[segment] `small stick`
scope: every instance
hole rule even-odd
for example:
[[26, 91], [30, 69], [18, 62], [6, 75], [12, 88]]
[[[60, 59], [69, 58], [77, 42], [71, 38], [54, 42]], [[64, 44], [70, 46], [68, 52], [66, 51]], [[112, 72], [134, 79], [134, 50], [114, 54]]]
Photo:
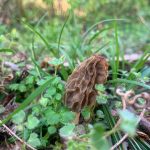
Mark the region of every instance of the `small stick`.
[[121, 141], [119, 141], [114, 145], [109, 149], [112, 150], [113, 150], [119, 146], [128, 136], [128, 134], [126, 134], [119, 140]]
[[79, 112], [75, 114], [75, 119], [73, 121], [74, 124], [78, 124], [79, 123], [80, 113], [81, 112]]
[[[125, 134], [117, 143], [110, 148], [110, 150], [113, 150], [119, 146], [128, 136], [128, 134]], [[143, 109], [140, 115], [137, 123], [141, 122], [140, 121], [143, 117], [146, 110], [147, 109]]]
[[[18, 140], [22, 143], [26, 145], [28, 147], [33, 150], [37, 150], [34, 148], [26, 142], [24, 141], [19, 137], [10, 129], [4, 124], [2, 126], [12, 135]], [[0, 122], [1, 124], [1, 119]]]
[[17, 65], [11, 62], [4, 62], [4, 66], [11, 68], [13, 71], [19, 71], [20, 69]]

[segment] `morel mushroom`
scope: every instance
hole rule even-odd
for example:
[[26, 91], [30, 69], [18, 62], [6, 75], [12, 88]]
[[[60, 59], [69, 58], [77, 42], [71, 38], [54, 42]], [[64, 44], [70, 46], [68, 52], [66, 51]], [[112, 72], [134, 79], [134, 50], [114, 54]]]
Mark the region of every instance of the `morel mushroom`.
[[95, 105], [97, 92], [95, 89], [95, 84], [103, 84], [107, 79], [108, 70], [108, 66], [107, 62], [105, 58], [99, 55], [94, 55], [82, 62], [73, 72], [69, 77], [66, 85], [65, 98], [65, 105], [67, 106], [73, 111], [79, 114], [82, 108], [86, 106], [88, 106], [91, 108]]

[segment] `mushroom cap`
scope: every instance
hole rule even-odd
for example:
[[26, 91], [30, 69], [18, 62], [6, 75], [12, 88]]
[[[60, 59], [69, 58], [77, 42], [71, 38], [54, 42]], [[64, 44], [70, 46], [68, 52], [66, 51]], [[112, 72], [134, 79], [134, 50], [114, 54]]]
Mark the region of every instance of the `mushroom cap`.
[[95, 89], [95, 84], [103, 84], [107, 80], [108, 72], [108, 64], [105, 58], [99, 55], [94, 55], [89, 58], [83, 61], [73, 72], [69, 77], [66, 86], [66, 88], [64, 101], [65, 105], [73, 111], [76, 112], [80, 112], [83, 107], [87, 106], [92, 107], [94, 106], [96, 102], [96, 98], [97, 92]]

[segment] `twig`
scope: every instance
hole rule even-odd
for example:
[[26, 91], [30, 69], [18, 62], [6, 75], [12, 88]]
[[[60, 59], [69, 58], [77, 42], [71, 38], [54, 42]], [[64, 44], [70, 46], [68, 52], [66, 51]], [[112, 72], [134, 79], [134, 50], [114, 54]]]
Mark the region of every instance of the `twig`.
[[[117, 143], [110, 148], [110, 150], [113, 150], [119, 146], [128, 136], [128, 134], [125, 134]], [[143, 117], [146, 110], [147, 109], [143, 109], [139, 117], [137, 124], [138, 124]]]
[[139, 118], [139, 129], [145, 133], [149, 136], [150, 136], [150, 124], [148, 120], [147, 120], [143, 117], [146, 110], [147, 109], [143, 109], [143, 110], [140, 115]]
[[[117, 89], [116, 92], [120, 97], [121, 95], [122, 103], [123, 110], [127, 109], [126, 108], [126, 99], [129, 97], [127, 96], [133, 94], [133, 91], [128, 91], [128, 93], [126, 94], [122, 93], [120, 89]], [[119, 119], [113, 128], [105, 134], [105, 138], [109, 136], [113, 133], [115, 132], [113, 131], [116, 131], [119, 126], [121, 122], [121, 119]]]
[[[122, 93], [120, 89], [117, 89], [116, 92], [120, 97], [121, 95], [122, 103], [123, 110], [127, 109], [126, 108], [126, 99], [128, 99], [129, 95], [133, 94], [133, 91], [128, 91], [125, 95], [123, 92]], [[116, 131], [120, 124], [121, 123], [121, 119], [119, 119], [113, 128], [105, 134], [105, 138], [109, 136]]]
[[128, 136], [128, 134], [126, 134], [119, 140], [121, 141], [119, 141], [114, 145], [109, 149], [112, 150], [113, 150], [119, 146]]
[[4, 66], [11, 68], [13, 71], [19, 71], [20, 69], [17, 65], [11, 62], [4, 62]]
[[[28, 147], [33, 150], [37, 150], [36, 149], [23, 140], [19, 137], [10, 129], [4, 124], [2, 126], [12, 135], [18, 140], [22, 143], [26, 145]], [[1, 124], [1, 119], [0, 122]]]
[[[149, 96], [148, 94], [147, 96], [147, 93], [142, 94], [134, 96], [135, 97], [131, 100], [129, 97], [133, 95], [135, 93], [131, 90], [132, 91], [126, 91], [128, 92], [124, 93], [119, 89], [117, 89], [116, 92], [120, 97], [121, 95], [122, 102], [123, 110], [126, 109], [127, 105], [133, 105], [139, 97], [144, 97], [148, 102]], [[119, 146], [128, 136], [127, 132], [117, 143], [110, 148], [110, 150], [113, 150]], [[146, 108], [144, 108], [140, 114], [137, 124], [139, 124], [139, 123], [143, 117], [146, 110]], [[118, 120], [117, 124], [113, 129], [117, 127], [120, 123], [120, 118], [119, 121]]]

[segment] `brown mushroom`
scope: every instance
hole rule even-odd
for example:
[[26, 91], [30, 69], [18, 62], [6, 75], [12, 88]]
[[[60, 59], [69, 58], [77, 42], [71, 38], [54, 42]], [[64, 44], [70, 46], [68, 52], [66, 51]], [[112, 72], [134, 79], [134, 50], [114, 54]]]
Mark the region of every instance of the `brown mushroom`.
[[81, 110], [86, 106], [88, 106], [91, 108], [95, 106], [96, 102], [96, 98], [97, 92], [95, 89], [95, 84], [103, 84], [107, 79], [108, 70], [108, 66], [107, 62], [105, 58], [99, 55], [94, 55], [92, 56], [81, 63], [73, 72], [69, 77], [66, 86], [65, 97], [64, 101], [66, 106], [76, 113], [77, 114], [76, 123], [78, 123], [79, 118]]

